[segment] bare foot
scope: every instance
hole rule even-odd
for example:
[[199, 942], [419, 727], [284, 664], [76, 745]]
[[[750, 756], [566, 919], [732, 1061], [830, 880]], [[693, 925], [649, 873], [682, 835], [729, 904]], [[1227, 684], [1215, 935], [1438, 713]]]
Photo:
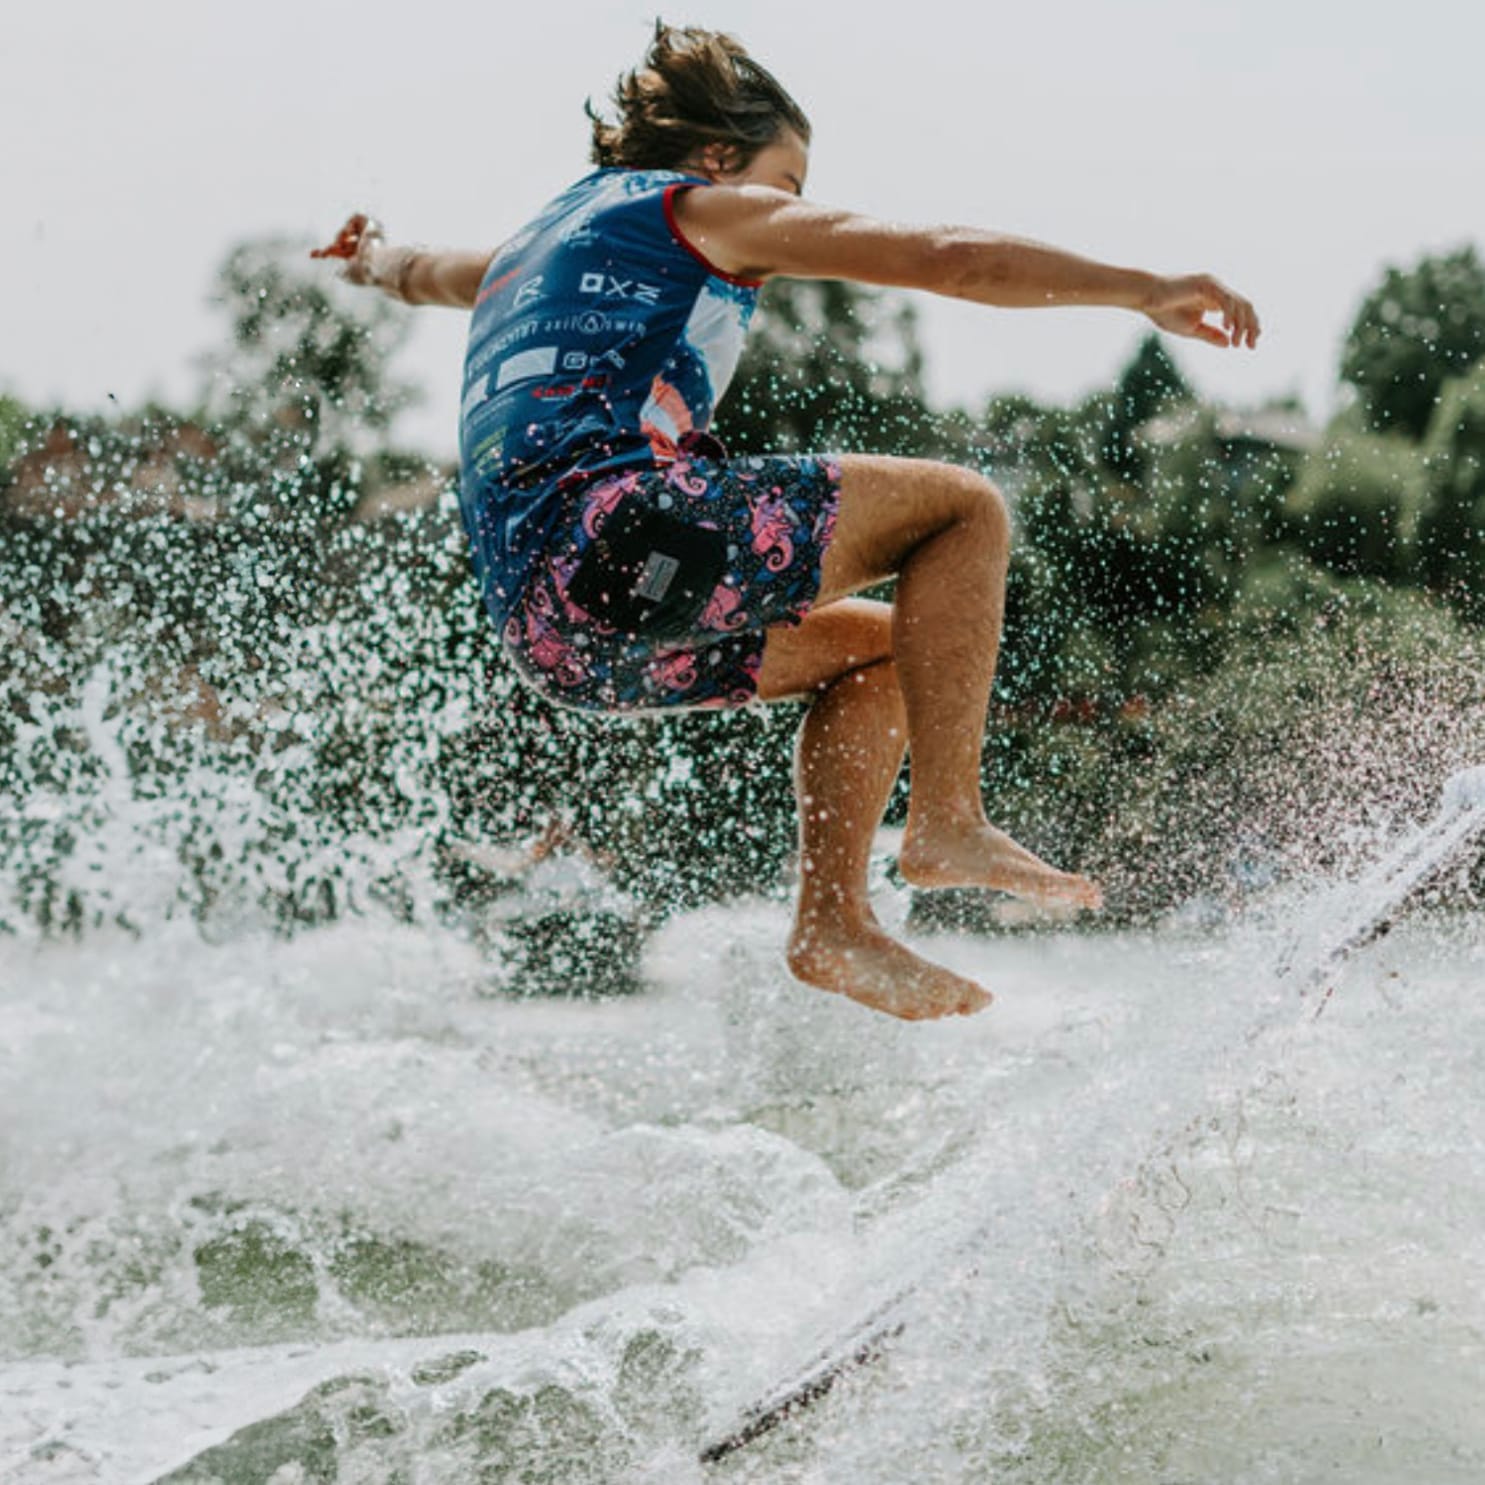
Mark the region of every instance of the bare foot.
[[969, 1015], [990, 1005], [993, 996], [979, 986], [921, 958], [888, 936], [876, 923], [822, 925], [813, 921], [807, 928], [796, 922], [788, 949], [788, 965], [795, 977], [813, 986], [844, 995], [872, 1009], [906, 1020], [935, 1019], [956, 1014]]
[[1003, 891], [1044, 906], [1068, 905], [1093, 909], [1103, 906], [1102, 888], [1083, 876], [1062, 872], [1039, 859], [1000, 830], [984, 822], [925, 830], [915, 828], [910, 820], [898, 865], [907, 882], [921, 888], [982, 887]]

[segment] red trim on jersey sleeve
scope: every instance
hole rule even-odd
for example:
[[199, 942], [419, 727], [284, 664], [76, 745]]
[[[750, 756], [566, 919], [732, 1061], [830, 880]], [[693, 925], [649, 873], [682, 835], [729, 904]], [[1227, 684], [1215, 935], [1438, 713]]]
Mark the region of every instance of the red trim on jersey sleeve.
[[663, 206], [666, 222], [676, 242], [707, 269], [709, 273], [731, 284], [750, 289], [761, 288], [764, 281], [760, 279], [748, 279], [728, 273], [713, 263], [695, 246], [686, 238], [675, 217], [674, 198], [677, 193], [694, 188], [694, 182], [677, 182], [666, 186], [663, 196]]

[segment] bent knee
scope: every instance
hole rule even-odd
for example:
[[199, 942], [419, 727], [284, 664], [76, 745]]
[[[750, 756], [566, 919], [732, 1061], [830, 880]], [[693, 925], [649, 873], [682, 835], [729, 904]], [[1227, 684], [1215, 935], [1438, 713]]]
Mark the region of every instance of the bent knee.
[[839, 524], [825, 556], [826, 592], [832, 599], [898, 572], [909, 555], [939, 533], [955, 528], [969, 530], [991, 547], [1003, 552], [1009, 547], [1010, 523], [1006, 502], [997, 487], [978, 471], [938, 460], [848, 454], [842, 458], [843, 477]]
[[941, 477], [952, 491], [957, 518], [985, 526], [998, 540], [1005, 541], [1009, 538], [1010, 520], [1008, 507], [1000, 488], [986, 476], [975, 470], [948, 464], [940, 464]]

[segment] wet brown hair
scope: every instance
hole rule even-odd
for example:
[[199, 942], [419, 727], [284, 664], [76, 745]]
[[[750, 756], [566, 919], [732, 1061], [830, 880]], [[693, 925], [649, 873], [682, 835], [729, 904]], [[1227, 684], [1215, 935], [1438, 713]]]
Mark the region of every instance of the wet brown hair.
[[675, 169], [710, 144], [727, 146], [732, 168], [741, 168], [789, 128], [808, 144], [812, 130], [805, 113], [769, 71], [753, 60], [733, 36], [696, 27], [671, 27], [657, 20], [654, 37], [641, 66], [619, 77], [612, 100], [618, 121], [607, 123], [588, 102], [585, 109], [592, 122], [591, 158], [596, 165], [649, 169]]

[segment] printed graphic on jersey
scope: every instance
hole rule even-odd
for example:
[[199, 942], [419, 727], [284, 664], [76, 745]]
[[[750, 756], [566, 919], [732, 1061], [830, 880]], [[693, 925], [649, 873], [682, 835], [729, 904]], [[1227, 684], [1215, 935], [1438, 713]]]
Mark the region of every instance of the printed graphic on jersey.
[[462, 505], [487, 606], [501, 621], [556, 521], [561, 491], [572, 483], [628, 468], [651, 469], [676, 459], [681, 438], [709, 427], [716, 406], [735, 370], [759, 288], [715, 270], [678, 233], [671, 206], [675, 192], [708, 183], [678, 172], [601, 169], [572, 185], [494, 254], [472, 316], [461, 412]]

